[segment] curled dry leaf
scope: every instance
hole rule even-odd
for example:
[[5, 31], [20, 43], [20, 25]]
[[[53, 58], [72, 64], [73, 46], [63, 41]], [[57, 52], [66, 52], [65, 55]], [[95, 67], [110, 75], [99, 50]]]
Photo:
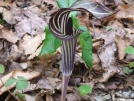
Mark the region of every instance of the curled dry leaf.
[[93, 42], [93, 50], [94, 50], [98, 51], [103, 44], [104, 46], [104, 40], [102, 39], [94, 39], [92, 40]]
[[24, 49], [25, 55], [28, 55], [34, 53], [37, 49], [44, 39], [45, 37], [45, 33], [44, 33], [40, 35], [38, 35], [34, 37], [31, 36], [26, 34], [23, 38], [23, 40], [24, 41], [20, 42], [19, 47], [20, 48]]
[[19, 39], [13, 32], [12, 30], [9, 30], [5, 28], [1, 28], [3, 29], [0, 29], [0, 38], [3, 38], [12, 43], [16, 43]]
[[[1, 78], [2, 81], [3, 81], [3, 83], [0, 81], [0, 86], [1, 87], [0, 90], [1, 92], [0, 93], [0, 95], [2, 94], [8, 90], [5, 88], [5, 86], [4, 86], [5, 82], [10, 78], [12, 77], [12, 78], [16, 78], [17, 79], [17, 76], [23, 76], [26, 80], [30, 80], [37, 77], [40, 76], [40, 73], [39, 72], [33, 71], [32, 72], [23, 72], [24, 71], [14, 70], [14, 71], [12, 71], [11, 73], [8, 74]], [[12, 88], [15, 87], [15, 84], [11, 85], [10, 87], [7, 88], [10, 89]], [[4, 83], [4, 84], [3, 83]]]
[[133, 11], [134, 7], [129, 5], [125, 5], [121, 4], [123, 5], [118, 5], [118, 7], [117, 8], [121, 10], [117, 13], [116, 17], [117, 19], [126, 18], [132, 18], [134, 21], [134, 9]]
[[98, 69], [102, 68], [100, 62], [101, 62], [97, 54], [93, 54], [93, 67], [92, 65], [93, 70], [100, 70]]

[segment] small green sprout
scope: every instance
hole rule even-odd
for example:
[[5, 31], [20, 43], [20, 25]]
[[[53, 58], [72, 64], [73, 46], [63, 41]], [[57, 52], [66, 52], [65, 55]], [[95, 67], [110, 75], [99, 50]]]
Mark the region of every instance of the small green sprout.
[[134, 71], [128, 67], [124, 67], [123, 69], [123, 73], [128, 74], [132, 73]]
[[92, 92], [92, 87], [89, 85], [83, 85], [79, 87], [80, 96], [81, 95], [83, 95], [81, 96], [86, 95]]
[[5, 69], [3, 65], [1, 63], [0, 66], [0, 73], [4, 73], [5, 71]]
[[22, 90], [28, 87], [28, 83], [26, 79], [25, 78], [21, 76], [17, 76], [17, 80], [16, 78], [11, 78], [6, 81], [5, 85], [6, 87], [10, 86], [15, 83], [16, 83], [16, 89], [18, 90]]

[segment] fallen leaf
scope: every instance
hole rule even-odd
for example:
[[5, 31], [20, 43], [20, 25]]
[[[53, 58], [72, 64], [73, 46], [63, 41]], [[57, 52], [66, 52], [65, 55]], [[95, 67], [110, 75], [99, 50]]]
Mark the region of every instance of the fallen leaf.
[[54, 101], [53, 97], [47, 94], [46, 97], [46, 101]]
[[34, 53], [37, 49], [44, 39], [45, 38], [45, 34], [43, 32], [43, 34], [35, 36], [35, 38], [33, 35], [33, 37], [29, 35], [26, 34], [23, 38], [23, 42], [21, 39], [22, 42], [20, 42], [19, 47], [20, 49], [21, 47], [24, 51], [26, 55], [28, 55]]
[[12, 43], [16, 43], [19, 39], [13, 32], [12, 30], [9, 30], [5, 28], [1, 28], [3, 29], [0, 29], [0, 38], [3, 38]]
[[128, 34], [130, 33], [126, 34], [123, 38], [118, 35], [115, 36], [115, 40], [117, 44], [118, 50], [118, 56], [120, 60], [123, 59], [124, 59], [125, 55], [126, 55], [125, 50], [126, 47], [130, 45], [131, 45], [134, 40], [134, 35], [132, 34]]
[[14, 18], [13, 19], [13, 15], [11, 11], [6, 9], [3, 9], [3, 18], [7, 23], [11, 24], [15, 24], [16, 22]]
[[38, 35], [43, 33], [44, 31], [45, 26], [47, 26], [47, 24], [44, 19], [40, 17], [36, 14], [34, 14], [34, 13], [27, 9], [23, 11], [23, 13], [21, 12], [21, 8], [18, 12], [14, 12], [15, 16], [14, 14], [14, 19], [18, 21], [18, 23], [13, 27], [15, 27], [16, 35], [21, 38], [22, 37], [27, 33], [31, 35]]

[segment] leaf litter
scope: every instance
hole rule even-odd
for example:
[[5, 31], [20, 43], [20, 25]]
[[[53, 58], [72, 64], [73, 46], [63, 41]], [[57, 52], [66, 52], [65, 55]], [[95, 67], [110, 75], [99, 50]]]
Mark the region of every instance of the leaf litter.
[[[11, 0], [7, 2], [0, 0], [0, 12], [4, 19], [4, 25], [0, 24], [0, 63], [4, 65], [5, 73], [1, 75], [1, 80], [5, 83], [7, 79], [11, 77], [24, 76], [28, 80], [30, 80], [29, 87], [24, 89], [24, 93], [28, 101], [41, 101], [59, 101], [61, 89], [61, 74], [60, 70], [61, 64], [61, 53], [60, 49], [55, 53], [41, 56], [37, 62], [36, 60], [38, 55], [40, 51], [42, 46], [43, 40], [45, 40], [46, 33], [44, 33], [45, 28], [48, 24], [49, 20], [54, 12], [58, 10], [58, 7], [55, 0], [38, 0], [34, 0], [22, 2], [14, 2]], [[67, 98], [68, 101], [80, 101], [85, 100], [90, 101], [101, 99], [101, 96], [106, 100], [111, 100], [116, 99], [116, 101], [120, 101], [120, 99], [125, 100], [127, 99], [125, 97], [121, 97], [117, 98], [113, 95], [117, 95], [116, 90], [121, 91], [120, 95], [124, 93], [124, 89], [127, 91], [134, 90], [133, 72], [127, 75], [123, 73], [123, 68], [130, 65], [128, 63], [133, 61], [134, 59], [133, 55], [127, 54], [124, 51], [127, 46], [134, 46], [134, 36], [133, 25], [134, 21], [133, 16], [133, 0], [126, 1], [128, 0], [112, 0], [111, 4], [108, 0], [105, 0], [105, 4], [108, 6], [114, 5], [113, 9], [121, 10], [109, 20], [99, 21], [93, 18], [94, 17], [90, 18], [88, 14], [82, 15], [79, 14], [78, 18], [81, 25], [88, 27], [89, 31], [93, 38], [93, 70], [88, 69], [88, 67], [81, 57], [81, 49], [78, 44], [76, 59], [75, 62], [75, 68], [69, 84]], [[92, 93], [85, 96], [82, 96], [81, 97], [77, 87], [84, 84], [88, 84], [92, 85], [93, 89]], [[0, 94], [4, 95], [7, 90], [3, 85], [3, 84], [0, 80]], [[127, 100], [133, 100], [134, 97], [128, 97]], [[100, 3], [103, 4], [102, 0], [95, 0]], [[107, 30], [107, 26], [111, 26], [111, 29]], [[15, 84], [8, 88], [14, 88]], [[114, 96], [108, 99], [108, 95]], [[26, 2], [28, 5], [24, 5]], [[108, 92], [106, 94], [104, 91]], [[34, 94], [31, 93], [34, 91]]]

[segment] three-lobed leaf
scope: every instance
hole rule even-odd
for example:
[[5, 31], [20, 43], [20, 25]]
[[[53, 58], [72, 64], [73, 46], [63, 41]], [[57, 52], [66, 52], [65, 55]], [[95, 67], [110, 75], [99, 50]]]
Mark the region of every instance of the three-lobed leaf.
[[18, 80], [16, 84], [16, 89], [18, 90], [22, 90], [28, 87], [28, 82], [25, 80]]
[[17, 79], [13, 78], [9, 78], [6, 82], [5, 85], [6, 87], [10, 86], [15, 83], [16, 83], [16, 89], [19, 90], [23, 90], [23, 89], [28, 87], [28, 83], [26, 79], [25, 78], [21, 76], [17, 76]]
[[17, 79], [13, 78], [10, 78], [6, 81], [5, 86], [8, 87], [15, 83], [16, 81], [17, 83]]
[[1, 63], [0, 66], [0, 73], [4, 73], [5, 71], [5, 69], [3, 65]]
[[45, 38], [44, 43], [39, 55], [39, 56], [45, 54], [47, 54], [54, 53], [59, 46], [60, 46], [61, 42], [59, 39], [52, 35], [50, 31], [48, 25], [45, 29], [46, 33], [46, 40]]
[[83, 85], [79, 87], [79, 89], [80, 95], [84, 95], [88, 94], [92, 92], [92, 87], [89, 85]]
[[134, 71], [128, 67], [124, 67], [123, 69], [123, 73], [128, 74], [132, 73]]

